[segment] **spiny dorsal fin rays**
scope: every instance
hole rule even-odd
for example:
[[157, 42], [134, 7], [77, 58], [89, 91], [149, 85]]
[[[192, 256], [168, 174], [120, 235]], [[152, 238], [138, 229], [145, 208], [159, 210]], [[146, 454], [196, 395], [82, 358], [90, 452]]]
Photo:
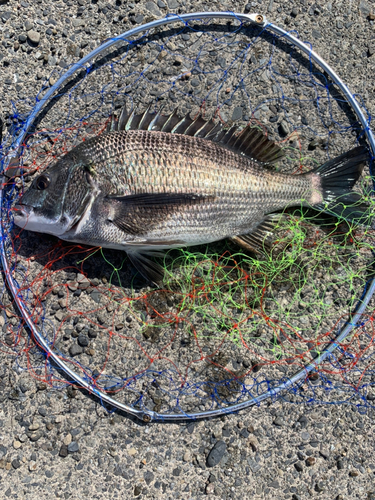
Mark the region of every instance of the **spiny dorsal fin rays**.
[[170, 115], [162, 115], [161, 112], [155, 113], [150, 112], [151, 105], [142, 113], [136, 114], [134, 109], [129, 113], [124, 105], [117, 121], [113, 114], [111, 120], [107, 128], [107, 132], [126, 130], [138, 130], [159, 131], [169, 133], [188, 135], [213, 141], [237, 153], [242, 154], [263, 163], [272, 163], [276, 161], [284, 155], [284, 151], [277, 145], [268, 139], [261, 129], [248, 125], [242, 131], [234, 124], [228, 129], [220, 123], [215, 123], [213, 119], [206, 120], [200, 115], [194, 119], [190, 118], [188, 115], [182, 118], [179, 117], [176, 108]]
[[168, 116], [167, 119], [164, 124], [160, 127], [154, 128], [154, 130], [159, 130], [163, 132], [170, 133], [172, 133], [172, 131], [175, 127], [181, 120], [178, 115], [177, 109], [175, 109], [173, 113]]
[[118, 123], [114, 114], [111, 115], [111, 120], [108, 126], [107, 125], [107, 130], [108, 132], [112, 132], [117, 131], [117, 127]]
[[150, 114], [151, 105], [149, 105], [144, 112], [138, 125], [139, 129], [147, 129], [149, 125], [152, 120], [154, 115], [151, 112]]
[[210, 120], [206, 122], [204, 126], [196, 133], [196, 136], [202, 138], [210, 139], [211, 135], [214, 136], [217, 132], [220, 129], [221, 125], [220, 123], [215, 123], [213, 119], [211, 118]]

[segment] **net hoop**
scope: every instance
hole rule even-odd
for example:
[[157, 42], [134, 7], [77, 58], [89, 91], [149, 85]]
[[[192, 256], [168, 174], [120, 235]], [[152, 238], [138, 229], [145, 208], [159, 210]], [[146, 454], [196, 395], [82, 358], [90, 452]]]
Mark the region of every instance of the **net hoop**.
[[[294, 375], [278, 386], [248, 400], [219, 409], [193, 413], [167, 414], [162, 414], [149, 410], [137, 409], [116, 400], [106, 393], [99, 390], [72, 370], [50, 347], [34, 322], [25, 304], [19, 295], [16, 283], [12, 275], [5, 250], [4, 213], [3, 201], [4, 193], [0, 189], [0, 199], [2, 215], [1, 222], [0, 255], [4, 273], [10, 290], [15, 302], [33, 337], [49, 359], [58, 367], [72, 383], [94, 395], [104, 404], [132, 415], [146, 423], [153, 421], [176, 422], [188, 419], [198, 419], [218, 416], [235, 412], [260, 404], [264, 400], [275, 397], [306, 378], [310, 372], [316, 370], [318, 366], [332, 354], [339, 345], [359, 323], [362, 315], [375, 291], [375, 278], [368, 284], [367, 289], [351, 320], [338, 334], [334, 342], [330, 343], [313, 361], [307, 364]], [[2, 160], [1, 170], [4, 174], [12, 158], [18, 155], [22, 144], [31, 126], [44, 105], [63, 84], [69, 78], [79, 70], [88, 69], [92, 59], [120, 41], [130, 41], [130, 37], [154, 28], [178, 22], [182, 22], [187, 25], [188, 21], [216, 18], [234, 20], [255, 25], [278, 35], [294, 45], [325, 71], [338, 87], [353, 110], [362, 126], [371, 149], [372, 157], [375, 157], [375, 138], [369, 126], [369, 122], [356, 99], [347, 86], [336, 73], [311, 47], [280, 27], [268, 21], [262, 14], [256, 13], [251, 14], [228, 12], [200, 12], [177, 15], [168, 15], [164, 18], [147, 23], [125, 32], [118, 36], [108, 40], [70, 67], [46, 93], [43, 98], [36, 104], [7, 154]]]

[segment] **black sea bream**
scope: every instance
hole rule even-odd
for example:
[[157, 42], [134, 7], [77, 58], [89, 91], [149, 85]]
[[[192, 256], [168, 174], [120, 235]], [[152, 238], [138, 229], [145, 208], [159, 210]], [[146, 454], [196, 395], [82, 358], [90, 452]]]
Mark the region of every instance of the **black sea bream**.
[[113, 117], [107, 132], [81, 143], [35, 178], [14, 209], [14, 220], [17, 225], [28, 230], [55, 235], [64, 240], [126, 251], [131, 260], [143, 275], [156, 282], [161, 278], [160, 267], [147, 257], [165, 249], [209, 243], [229, 237], [242, 246], [259, 251], [272, 240], [272, 225], [281, 217], [274, 213], [292, 206], [310, 206], [360, 222], [367, 206], [360, 203], [360, 195], [351, 191], [369, 155], [365, 147], [359, 146], [307, 173], [299, 175], [282, 174], [264, 167], [280, 158], [284, 154], [279, 147], [267, 139], [259, 129], [248, 126], [239, 133], [235, 126], [227, 130], [212, 120], [180, 118], [174, 113], [169, 117], [147, 111], [141, 115], [129, 114], [124, 108], [118, 120]]

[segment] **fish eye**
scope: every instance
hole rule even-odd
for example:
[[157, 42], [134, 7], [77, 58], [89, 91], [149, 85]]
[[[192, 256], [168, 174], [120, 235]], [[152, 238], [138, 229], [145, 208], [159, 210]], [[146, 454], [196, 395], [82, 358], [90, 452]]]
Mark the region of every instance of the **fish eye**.
[[37, 189], [40, 190], [46, 190], [50, 183], [50, 179], [49, 177], [45, 175], [40, 175], [42, 176], [38, 177], [35, 184]]

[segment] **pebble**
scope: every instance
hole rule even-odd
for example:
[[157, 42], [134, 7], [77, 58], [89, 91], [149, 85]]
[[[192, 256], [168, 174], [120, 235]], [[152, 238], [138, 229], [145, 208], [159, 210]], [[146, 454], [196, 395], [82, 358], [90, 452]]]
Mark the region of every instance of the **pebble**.
[[[63, 320], [66, 314], [67, 313], [61, 310], [58, 310], [55, 315], [55, 317], [60, 323]], [[43, 77], [43, 75], [41, 74], [39, 74], [37, 75], [39, 79], [42, 79]], [[40, 78], [39, 77], [40, 75]]]
[[154, 479], [154, 475], [152, 471], [148, 471], [144, 473], [144, 479], [147, 485], [151, 485], [150, 484]]
[[68, 449], [67, 445], [63, 444], [62, 445], [59, 451], [59, 456], [63, 458], [67, 457], [68, 455]]
[[216, 442], [212, 449], [211, 450], [207, 458], [207, 466], [209, 467], [213, 467], [217, 465], [222, 459], [227, 448], [226, 444], [224, 441], [220, 440], [220, 441]]
[[28, 468], [30, 472], [32, 472], [36, 470], [37, 469], [37, 465], [36, 461], [33, 461], [33, 460], [29, 462]]
[[321, 33], [318, 30], [314, 29], [312, 31], [312, 36], [316, 39], [318, 39], [322, 37]]
[[83, 353], [83, 349], [80, 345], [76, 344], [74, 344], [69, 348], [69, 352], [71, 356], [75, 356], [79, 355]]
[[215, 487], [214, 483], [209, 483], [206, 487], [205, 491], [207, 495], [214, 493]]
[[178, 4], [177, 0], [167, 0], [168, 6], [171, 9], [177, 9], [179, 6], [179, 2]]
[[258, 472], [261, 468], [262, 467], [261, 464], [256, 461], [252, 459], [248, 459], [248, 463], [250, 468], [254, 474]]
[[12, 460], [11, 464], [14, 469], [16, 469], [20, 468], [22, 464], [21, 464], [20, 460], [16, 459]]
[[50, 55], [48, 57], [47, 63], [48, 61], [48, 65], [52, 66], [56, 65], [57, 60], [56, 59], [54, 56]]
[[134, 496], [136, 497], [140, 495], [142, 491], [141, 486], [137, 485], [134, 488]]
[[283, 426], [285, 424], [285, 420], [281, 417], [277, 417], [273, 422], [274, 425], [282, 427], [280, 426]]
[[196, 425], [196, 423], [195, 422], [191, 422], [187, 424], [186, 428], [188, 433], [191, 434], [194, 432]]
[[239, 106], [238, 106], [234, 108], [232, 115], [232, 120], [234, 121], [241, 120], [243, 115], [243, 108]]
[[28, 428], [29, 431], [35, 431], [39, 429], [40, 427], [40, 425], [36, 422], [32, 423]]
[[179, 476], [181, 472], [181, 468], [177, 467], [179, 468], [175, 468], [172, 472], [173, 476], [177, 477]]
[[38, 408], [38, 413], [43, 417], [45, 417], [47, 415], [47, 411], [46, 408], [41, 406], [41, 407]]
[[92, 329], [90, 329], [89, 328], [88, 333], [89, 338], [97, 338], [97, 334], [98, 335], [96, 331]]
[[297, 471], [298, 472], [302, 472], [303, 470], [303, 466], [301, 462], [296, 462], [294, 465], [294, 466]]
[[307, 426], [308, 422], [307, 416], [303, 415], [299, 417], [298, 421], [303, 429], [304, 428]]
[[145, 7], [150, 13], [157, 17], [161, 17], [162, 15], [161, 11], [158, 8], [154, 2], [148, 1], [150, 2], [146, 2]]
[[87, 335], [80, 334], [77, 339], [78, 343], [81, 347], [87, 347], [89, 344], [89, 339], [85, 336]]
[[279, 132], [280, 136], [284, 137], [290, 134], [290, 131], [288, 123], [287, 124], [286, 120], [282, 120], [279, 126]]
[[315, 489], [318, 493], [319, 491], [319, 493], [324, 491], [325, 489], [325, 483], [322, 481], [321, 481], [317, 483], [316, 482]]
[[[91, 292], [91, 297], [96, 303], [100, 303], [102, 298], [102, 294], [98, 291], [97, 290], [93, 290], [92, 294]], [[112, 312], [111, 311], [107, 311], [110, 312]], [[108, 310], [108, 308], [106, 309]]]
[[13, 443], [13, 445], [14, 449], [18, 449], [21, 448], [22, 444], [20, 441], [16, 440]]
[[64, 444], [67, 446], [72, 442], [72, 436], [70, 433], [64, 438], [63, 443]]
[[39, 440], [42, 436], [43, 435], [41, 431], [37, 431], [30, 434], [29, 437], [30, 441], [35, 442]]
[[366, 16], [368, 16], [370, 14], [370, 10], [369, 6], [366, 1], [361, 1], [359, 4], [359, 10]]
[[128, 454], [131, 456], [135, 456], [137, 454], [137, 450], [135, 448], [131, 448], [128, 450]]
[[77, 277], [77, 280], [78, 288], [82, 290], [85, 289], [87, 289], [90, 285], [91, 284], [87, 277], [84, 275], [80, 273], [79, 273]]
[[68, 446], [67, 448], [69, 453], [74, 453], [79, 451], [79, 446], [77, 442], [76, 441], [72, 441]]
[[304, 431], [304, 432], [301, 433], [301, 439], [305, 441], [308, 441], [310, 439], [310, 435], [309, 433]]
[[31, 21], [26, 21], [25, 23], [25, 27], [26, 31], [30, 31], [33, 27], [33, 23], [29, 22]]
[[85, 23], [85, 19], [79, 18], [77, 18], [72, 20], [72, 24], [74, 27], [85, 26], [86, 22]]
[[248, 438], [250, 434], [248, 430], [244, 428], [242, 430], [241, 428], [240, 435], [240, 436], [244, 438]]
[[40, 33], [37, 32], [33, 30], [29, 30], [31, 31], [28, 31], [27, 36], [30, 41], [35, 44], [39, 44], [40, 40]]
[[183, 457], [183, 461], [186, 462], [190, 462], [191, 460], [191, 455], [189, 451], [186, 451]]

